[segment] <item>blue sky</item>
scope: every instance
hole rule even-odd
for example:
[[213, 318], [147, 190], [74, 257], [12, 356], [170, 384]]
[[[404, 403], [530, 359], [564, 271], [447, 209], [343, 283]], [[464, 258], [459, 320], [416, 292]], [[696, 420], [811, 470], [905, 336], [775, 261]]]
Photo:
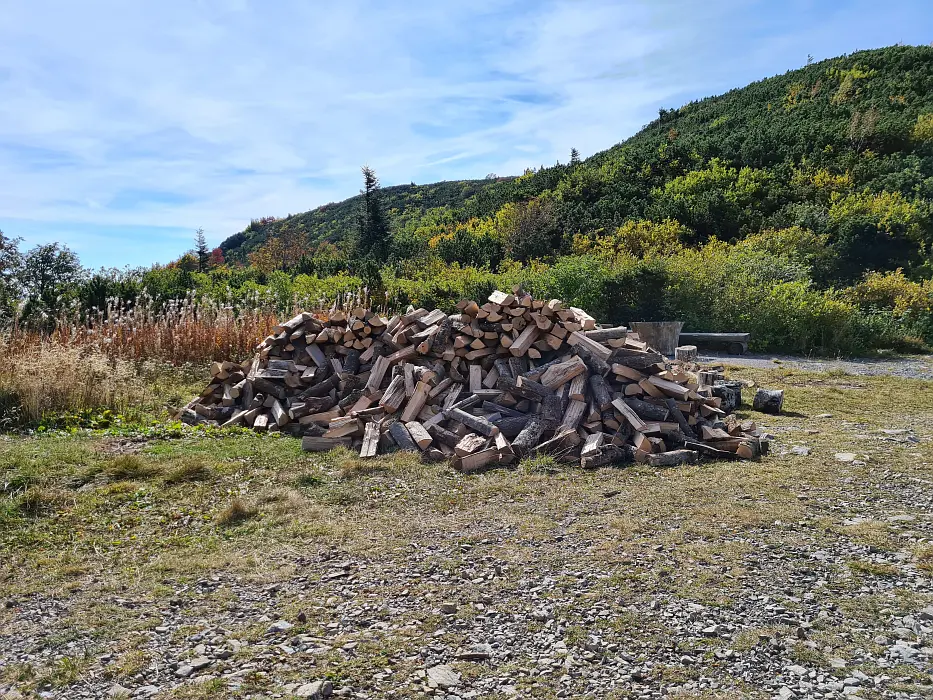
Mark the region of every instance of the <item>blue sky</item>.
[[818, 59], [899, 42], [917, 44], [933, 42], [933, 3], [926, 1], [576, 0], [401, 0], [328, 2], [303, 0], [161, 0], [155, 3], [114, 0], [0, 0], [0, 230], [31, 245], [57, 240], [75, 249], [89, 267], [166, 263], [190, 247], [195, 228], [203, 227], [212, 246], [244, 227], [251, 217], [295, 213], [350, 196], [360, 188], [359, 166], [372, 165], [384, 185], [520, 173], [526, 167], [566, 160], [572, 146], [586, 156], [619, 142], [656, 116], [658, 107], [673, 107], [803, 65], [809, 53]]

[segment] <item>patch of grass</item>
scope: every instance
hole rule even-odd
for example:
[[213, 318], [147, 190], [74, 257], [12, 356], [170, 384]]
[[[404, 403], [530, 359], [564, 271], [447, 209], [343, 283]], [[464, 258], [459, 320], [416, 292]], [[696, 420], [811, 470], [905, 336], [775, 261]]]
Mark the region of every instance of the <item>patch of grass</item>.
[[893, 577], [899, 575], [899, 570], [894, 566], [889, 564], [860, 560], [850, 560], [847, 564], [848, 568], [855, 574], [860, 575], [866, 575], [882, 577]]
[[915, 551], [918, 569], [933, 577], [933, 545], [920, 545]]
[[216, 520], [219, 525], [223, 527], [227, 527], [235, 525], [250, 519], [258, 515], [258, 510], [241, 498], [234, 498], [226, 507], [217, 514]]
[[84, 656], [64, 656], [56, 661], [43, 675], [43, 680], [57, 687], [62, 687], [72, 685], [80, 680], [84, 673], [90, 665], [91, 658], [86, 655]]
[[546, 454], [539, 454], [522, 460], [519, 464], [519, 470], [524, 473], [555, 473], [563, 470], [564, 468], [552, 455]]
[[188, 459], [178, 466], [171, 469], [165, 476], [163, 482], [168, 485], [174, 485], [199, 481], [204, 481], [212, 478], [212, 471], [207, 462], [196, 459]]
[[62, 493], [55, 489], [37, 486], [32, 486], [16, 499], [16, 507], [22, 514], [33, 517], [38, 517], [53, 512], [66, 502]]
[[145, 480], [160, 474], [162, 470], [158, 465], [139, 455], [128, 454], [118, 456], [112, 460], [104, 467], [104, 471], [109, 481]]

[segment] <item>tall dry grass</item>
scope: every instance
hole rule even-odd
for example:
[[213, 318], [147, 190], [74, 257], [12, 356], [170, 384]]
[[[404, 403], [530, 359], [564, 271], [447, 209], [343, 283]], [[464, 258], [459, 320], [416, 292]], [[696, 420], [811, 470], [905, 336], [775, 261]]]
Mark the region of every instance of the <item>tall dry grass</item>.
[[127, 360], [109, 357], [92, 345], [62, 344], [54, 340], [46, 339], [29, 344], [0, 343], [0, 424], [6, 428], [38, 422], [50, 414], [75, 414], [86, 410], [109, 409], [121, 414], [128, 414], [152, 402], [152, 392], [146, 381], [146, 373], [136, 364]]
[[213, 360], [246, 359], [277, 322], [273, 311], [259, 307], [238, 309], [191, 297], [159, 306], [143, 295], [133, 307], [111, 300], [106, 308], [79, 315], [75, 307], [56, 318], [53, 331], [47, 333], [15, 325], [0, 337], [0, 428], [36, 423], [47, 416], [105, 409], [129, 416], [158, 409], [160, 402], [176, 399], [171, 393], [190, 380], [178, 367], [200, 367]]
[[[143, 293], [133, 305], [111, 299], [105, 309], [94, 309], [82, 315], [76, 307], [57, 318], [49, 340], [62, 346], [93, 347], [111, 358], [157, 360], [177, 365], [222, 360], [242, 361], [252, 353], [258, 341], [266, 337], [278, 320], [274, 310], [259, 305], [236, 308], [207, 299], [196, 299], [192, 295], [160, 305]], [[33, 344], [42, 336], [38, 332], [13, 330], [10, 343]]]

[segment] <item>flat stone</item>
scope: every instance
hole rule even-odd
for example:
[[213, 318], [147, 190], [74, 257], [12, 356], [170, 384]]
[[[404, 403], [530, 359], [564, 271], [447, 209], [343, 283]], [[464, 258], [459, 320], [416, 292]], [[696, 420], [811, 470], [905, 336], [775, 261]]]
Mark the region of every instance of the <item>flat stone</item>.
[[806, 668], [799, 665], [792, 665], [787, 667], [787, 670], [796, 675], [800, 676], [804, 676], [808, 674], [808, 670]]
[[926, 607], [920, 611], [918, 615], [921, 620], [933, 620], [933, 605]]
[[121, 697], [128, 697], [131, 691], [128, 689], [118, 684], [114, 684], [107, 692], [107, 696], [116, 698]]
[[460, 685], [460, 674], [448, 665], [438, 665], [427, 669], [427, 677], [435, 684], [442, 689], [448, 689], [456, 687]]
[[836, 460], [841, 462], [848, 463], [854, 463], [857, 459], [858, 455], [854, 453], [849, 453], [837, 453], [834, 455]]
[[310, 698], [313, 700], [321, 700], [332, 695], [333, 691], [333, 686], [331, 681], [327, 680], [318, 680], [300, 686], [293, 692], [297, 697], [306, 698]]
[[484, 643], [476, 643], [469, 646], [458, 653], [457, 658], [463, 660], [473, 660], [473, 661], [489, 659], [492, 655], [493, 651], [491, 645]]
[[829, 659], [829, 663], [831, 668], [837, 669], [841, 669], [846, 667], [846, 660], [836, 657]]
[[188, 663], [195, 671], [200, 670], [209, 666], [214, 662], [211, 659], [204, 656], [200, 656], [195, 658], [188, 662]]
[[281, 633], [286, 632], [292, 629], [294, 625], [284, 620], [279, 620], [271, 625], [268, 631], [271, 633]]
[[193, 667], [187, 664], [181, 666], [174, 672], [177, 677], [185, 678], [191, 675], [194, 671]]
[[889, 516], [887, 519], [890, 522], [914, 522], [918, 519], [913, 515], [904, 514], [900, 515]]
[[444, 602], [440, 604], [439, 608], [442, 613], [450, 615], [456, 614], [458, 607], [456, 603], [450, 602]]
[[809, 447], [799, 445], [795, 445], [790, 449], [790, 453], [800, 456], [808, 456], [811, 451]]

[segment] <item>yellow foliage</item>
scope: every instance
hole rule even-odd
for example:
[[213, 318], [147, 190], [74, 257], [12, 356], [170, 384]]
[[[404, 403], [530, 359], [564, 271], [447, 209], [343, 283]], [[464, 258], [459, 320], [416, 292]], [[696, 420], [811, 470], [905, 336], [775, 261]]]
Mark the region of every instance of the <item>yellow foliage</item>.
[[889, 234], [896, 234], [898, 227], [903, 227], [907, 235], [917, 238], [921, 237], [925, 214], [923, 208], [916, 202], [909, 201], [901, 193], [884, 191], [877, 194], [866, 191], [860, 193], [852, 193], [845, 195], [834, 191], [830, 199], [831, 203], [829, 213], [830, 219], [835, 223], [851, 217], [864, 216], [874, 221], [879, 229]]
[[933, 280], [927, 279], [920, 283], [911, 281], [904, 276], [903, 272], [900, 268], [893, 272], [873, 272], [868, 274], [862, 282], [848, 290], [849, 295], [853, 302], [858, 304], [892, 309], [896, 316], [902, 316], [908, 313], [928, 314], [933, 313]]
[[660, 223], [646, 220], [627, 221], [613, 233], [590, 240], [578, 236], [574, 237], [574, 248], [582, 253], [591, 252], [604, 257], [613, 258], [620, 256], [632, 256], [639, 258], [659, 257], [679, 253], [683, 248], [681, 240], [690, 236], [692, 231], [681, 223], [669, 218]]
[[913, 138], [918, 141], [933, 141], [933, 113], [927, 113], [918, 116], [917, 122], [914, 126], [912, 133]]

